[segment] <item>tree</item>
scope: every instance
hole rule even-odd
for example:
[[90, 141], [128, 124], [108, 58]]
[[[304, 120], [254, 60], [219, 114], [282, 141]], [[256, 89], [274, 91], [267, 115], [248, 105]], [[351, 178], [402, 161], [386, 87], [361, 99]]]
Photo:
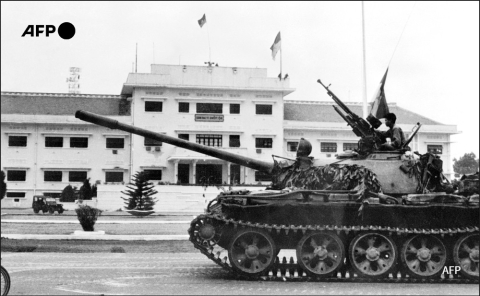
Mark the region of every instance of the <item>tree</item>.
[[5, 197], [6, 193], [5, 173], [4, 171], [1, 171], [0, 180], [0, 191], [1, 199], [3, 199]]
[[460, 174], [472, 174], [478, 171], [479, 167], [479, 163], [477, 158], [476, 160], [476, 155], [472, 152], [470, 153], [466, 153], [461, 157], [457, 160], [455, 157], [453, 160], [454, 164], [453, 165], [454, 172]]
[[85, 200], [91, 200], [92, 198], [97, 196], [97, 189], [96, 185], [94, 185], [92, 186], [89, 181], [91, 179], [89, 178], [85, 180], [83, 184], [80, 188], [79, 193], [79, 198]]
[[67, 185], [63, 190], [61, 194], [61, 197], [60, 201], [65, 202], [73, 202], [75, 201], [76, 193], [76, 188], [74, 188], [70, 185]]
[[135, 209], [138, 210], [145, 210], [143, 211], [153, 210], [153, 207], [158, 200], [152, 196], [158, 193], [157, 191], [153, 189], [154, 187], [153, 183], [149, 181], [148, 173], [144, 172], [136, 172], [132, 177], [132, 182], [128, 183], [127, 187], [128, 189], [121, 192], [129, 197], [126, 198], [120, 197], [125, 201], [126, 209], [131, 210]]

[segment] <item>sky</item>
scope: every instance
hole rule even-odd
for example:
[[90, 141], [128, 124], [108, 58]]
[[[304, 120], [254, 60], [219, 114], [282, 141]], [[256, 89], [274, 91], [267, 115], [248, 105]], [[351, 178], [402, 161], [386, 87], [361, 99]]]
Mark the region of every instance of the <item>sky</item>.
[[[331, 86], [331, 90], [343, 101], [361, 102], [363, 98], [362, 2], [93, 2], [5, 2], [1, 1], [1, 91], [68, 93], [67, 79], [70, 67], [81, 67], [80, 87], [83, 94], [119, 94], [130, 72], [134, 71], [136, 48], [138, 44], [137, 73], [150, 73], [150, 64], [202, 65], [209, 60], [226, 67], [251, 67], [266, 68], [269, 77], [276, 77], [280, 71], [280, 52], [273, 61], [270, 49], [277, 34], [281, 31], [282, 47], [281, 52], [282, 72], [289, 74], [291, 87], [297, 90], [284, 99], [318, 101], [332, 101], [316, 81], [320, 79]], [[364, 6], [366, 83], [367, 100], [371, 101], [376, 89], [388, 66], [389, 70], [385, 86], [386, 101], [444, 124], [455, 125], [460, 133], [452, 136], [452, 160], [470, 152], [479, 155], [479, 2], [370, 2], [366, 1]], [[64, 22], [71, 22], [77, 31], [72, 39], [64, 40], [55, 32], [48, 37], [44, 34], [38, 37], [22, 36], [28, 25], [53, 25], [57, 28]], [[206, 14], [207, 23], [201, 28], [197, 21]]]

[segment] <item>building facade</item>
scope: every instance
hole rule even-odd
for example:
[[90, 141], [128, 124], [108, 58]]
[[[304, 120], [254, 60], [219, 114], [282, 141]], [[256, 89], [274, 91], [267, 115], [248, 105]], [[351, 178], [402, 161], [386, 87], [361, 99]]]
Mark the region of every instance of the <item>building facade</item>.
[[[118, 193], [135, 172], [148, 171], [155, 184], [269, 184], [269, 176], [245, 167], [188, 150], [127, 133], [98, 126], [77, 119], [73, 116], [78, 109], [106, 116], [134, 126], [245, 156], [270, 162], [273, 155], [293, 158], [300, 138], [306, 138], [313, 144], [312, 157], [334, 161], [334, 155], [356, 147], [358, 138], [332, 108], [333, 102], [293, 101], [284, 98], [295, 90], [289, 86], [289, 80], [267, 77], [266, 69], [199, 66], [152, 65], [150, 73], [130, 73], [119, 95], [56, 94], [1, 92], [1, 169], [6, 173], [7, 195], [1, 206], [30, 207], [33, 195], [42, 194], [57, 197], [68, 184], [79, 188], [87, 177], [93, 185], [118, 185]], [[448, 178], [453, 177], [450, 149], [450, 135], [458, 133], [455, 125], [444, 125], [390, 103], [390, 112], [397, 113], [397, 122], [408, 136], [413, 126], [419, 121], [423, 126], [410, 145], [413, 151], [438, 153], [444, 162], [444, 172]], [[345, 103], [355, 114], [361, 114], [361, 103]]]

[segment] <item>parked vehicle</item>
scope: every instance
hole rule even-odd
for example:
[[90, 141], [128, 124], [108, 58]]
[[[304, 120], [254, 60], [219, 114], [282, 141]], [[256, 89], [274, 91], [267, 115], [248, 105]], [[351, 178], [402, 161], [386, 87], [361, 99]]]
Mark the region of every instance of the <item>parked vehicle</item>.
[[32, 206], [34, 213], [38, 213], [41, 211], [44, 213], [48, 212], [52, 214], [56, 211], [60, 214], [64, 213], [63, 205], [61, 204], [57, 204], [55, 198], [50, 197], [46, 197], [42, 195], [35, 195], [33, 198]]

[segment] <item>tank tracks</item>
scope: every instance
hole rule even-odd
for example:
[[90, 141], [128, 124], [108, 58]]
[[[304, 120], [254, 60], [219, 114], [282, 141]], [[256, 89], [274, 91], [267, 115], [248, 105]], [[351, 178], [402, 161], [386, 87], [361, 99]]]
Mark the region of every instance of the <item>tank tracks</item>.
[[342, 226], [320, 225], [297, 226], [289, 225], [263, 224], [240, 221], [225, 218], [215, 213], [209, 213], [200, 215], [193, 220], [188, 231], [190, 237], [189, 239], [200, 252], [225, 270], [229, 272], [238, 279], [243, 280], [278, 281], [295, 281], [352, 282], [409, 283], [431, 283], [464, 284], [479, 284], [479, 280], [463, 277], [460, 274], [442, 275], [437, 278], [425, 279], [421, 279], [412, 277], [402, 270], [397, 270], [386, 277], [378, 279], [379, 278], [360, 277], [354, 272], [352, 266], [344, 266], [336, 275], [329, 277], [320, 277], [312, 276], [304, 272], [300, 266], [294, 262], [294, 258], [281, 258], [277, 257], [272, 267], [263, 276], [247, 276], [236, 273], [231, 265], [227, 256], [221, 257], [226, 250], [222, 248], [223, 252], [218, 252], [214, 247], [220, 248], [214, 240], [207, 242], [198, 236], [200, 235], [194, 231], [194, 225], [199, 221], [203, 219], [210, 219], [220, 224], [229, 225], [235, 230], [244, 228], [264, 230], [271, 232], [288, 235], [289, 232], [296, 232], [300, 231], [304, 234], [308, 231], [321, 231], [325, 230], [334, 231], [338, 234], [343, 232], [347, 234], [350, 232], [373, 231], [391, 235], [395, 234], [400, 236], [410, 234], [438, 234], [442, 236], [448, 236], [457, 234], [472, 233], [478, 234], [480, 229], [476, 226], [464, 228], [438, 229], [411, 229], [373, 226]]

